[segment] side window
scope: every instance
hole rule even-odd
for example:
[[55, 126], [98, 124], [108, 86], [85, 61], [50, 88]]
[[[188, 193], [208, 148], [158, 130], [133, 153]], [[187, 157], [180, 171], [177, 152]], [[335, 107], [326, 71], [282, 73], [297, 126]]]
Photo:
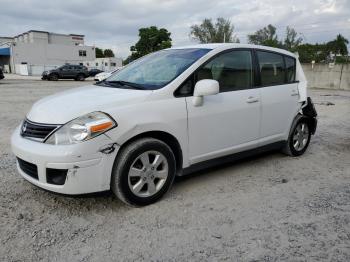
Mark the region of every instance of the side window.
[[285, 76], [284, 63], [283, 56], [275, 53], [261, 51], [257, 51], [258, 61], [259, 59], [259, 65], [261, 80], [261, 85], [265, 86], [272, 85], [284, 84], [285, 82]]
[[252, 58], [250, 50], [235, 50], [237, 51], [226, 52], [216, 57], [206, 64], [200, 68], [197, 72], [197, 81], [204, 79], [213, 79], [218, 81], [220, 88], [220, 92], [234, 91], [237, 90], [248, 89], [253, 86], [253, 75]]
[[286, 71], [286, 79], [287, 83], [291, 83], [295, 82], [296, 72], [296, 60], [293, 58], [289, 57], [285, 57]]
[[192, 74], [175, 92], [175, 96], [177, 97], [181, 97], [188, 96], [193, 94], [194, 84], [194, 75]]

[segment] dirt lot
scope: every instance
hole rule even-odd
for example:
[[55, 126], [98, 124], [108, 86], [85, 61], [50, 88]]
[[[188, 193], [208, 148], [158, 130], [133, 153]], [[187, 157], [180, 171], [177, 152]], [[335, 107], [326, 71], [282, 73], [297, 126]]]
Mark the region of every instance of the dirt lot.
[[108, 193], [75, 198], [56, 195], [32, 186], [18, 175], [15, 168], [15, 159], [10, 150], [10, 135], [14, 128], [22, 120], [34, 101], [49, 94], [83, 84], [89, 84], [72, 81], [46, 82], [30, 80], [5, 80], [0, 81], [0, 237], [0, 260], [5, 261], [133, 261], [137, 260], [158, 261], [189, 261], [350, 261], [350, 92], [312, 91], [311, 95], [317, 103], [319, 115], [319, 127], [305, 155], [297, 158], [287, 157], [277, 152], [198, 173], [185, 178], [177, 179], [175, 185], [163, 200], [151, 206], [136, 209], [125, 206]]

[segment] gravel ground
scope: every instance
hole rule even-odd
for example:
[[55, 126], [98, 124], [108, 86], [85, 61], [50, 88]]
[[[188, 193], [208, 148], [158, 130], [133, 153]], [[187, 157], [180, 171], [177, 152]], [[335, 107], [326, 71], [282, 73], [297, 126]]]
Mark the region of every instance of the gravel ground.
[[10, 150], [10, 134], [36, 100], [51, 93], [89, 83], [70, 81], [48, 82], [29, 80], [0, 80], [0, 158], [0, 261], [133, 261], [137, 260], [158, 261], [314, 261], [350, 261], [350, 92], [315, 90], [311, 92], [319, 114], [319, 127], [305, 156], [292, 159], [277, 152], [263, 155], [177, 179], [172, 189], [162, 201], [144, 208], [131, 208], [124, 205], [109, 193], [97, 194], [80, 197], [61, 196], [39, 189], [27, 182], [18, 175], [15, 168], [15, 159]]

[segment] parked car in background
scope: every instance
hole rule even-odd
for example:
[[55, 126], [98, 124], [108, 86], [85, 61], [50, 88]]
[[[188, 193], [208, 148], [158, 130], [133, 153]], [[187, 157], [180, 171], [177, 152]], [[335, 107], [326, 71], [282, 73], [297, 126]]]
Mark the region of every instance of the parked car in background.
[[104, 72], [103, 70], [97, 69], [90, 69], [89, 72], [89, 76], [92, 77], [93, 77], [98, 74]]
[[113, 74], [121, 69], [121, 67], [116, 69], [115, 69], [109, 72], [103, 72], [96, 75], [95, 74], [94, 80], [97, 81], [101, 81], [108, 78], [109, 77]]
[[86, 79], [85, 78], [89, 77], [89, 72], [87, 68], [87, 67], [80, 65], [76, 65], [66, 64], [62, 66], [52, 70], [42, 72], [42, 80], [49, 80], [56, 81], [60, 79], [73, 79], [78, 81], [82, 81]]
[[307, 95], [307, 81], [297, 56], [285, 50], [263, 46], [240, 44], [207, 44], [167, 49], [142, 57], [108, 78], [89, 87], [73, 89], [43, 99], [37, 102], [14, 132], [11, 139], [12, 149], [17, 158], [18, 171], [28, 181], [42, 188], [64, 194], [84, 194], [111, 189], [118, 198], [130, 205], [143, 206], [156, 202], [169, 190], [176, 176], [180, 176], [210, 165], [239, 159], [244, 156], [278, 149], [290, 156], [300, 156], [305, 152], [317, 125], [316, 111], [311, 100]]
[[4, 77], [4, 76], [2, 68], [0, 66], [0, 80], [5, 78]]

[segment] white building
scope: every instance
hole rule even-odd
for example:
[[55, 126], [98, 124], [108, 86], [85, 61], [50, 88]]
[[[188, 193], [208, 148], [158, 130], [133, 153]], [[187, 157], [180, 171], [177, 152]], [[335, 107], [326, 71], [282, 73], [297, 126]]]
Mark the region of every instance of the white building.
[[16, 36], [12, 38], [6, 37], [0, 37], [0, 66], [9, 68], [11, 72], [20, 74], [39, 75], [45, 70], [55, 68], [66, 63], [77, 64], [83, 64], [87, 61], [93, 61], [96, 59], [95, 54], [95, 47], [91, 46], [86, 46], [84, 43], [84, 35], [71, 34], [67, 35], [41, 31], [32, 30]]
[[93, 61], [90, 61], [84, 62], [84, 65], [88, 67], [89, 69], [96, 68], [106, 72], [111, 71], [117, 68], [122, 67], [122, 59], [120, 58], [115, 57], [112, 57], [108, 58], [97, 58]]

